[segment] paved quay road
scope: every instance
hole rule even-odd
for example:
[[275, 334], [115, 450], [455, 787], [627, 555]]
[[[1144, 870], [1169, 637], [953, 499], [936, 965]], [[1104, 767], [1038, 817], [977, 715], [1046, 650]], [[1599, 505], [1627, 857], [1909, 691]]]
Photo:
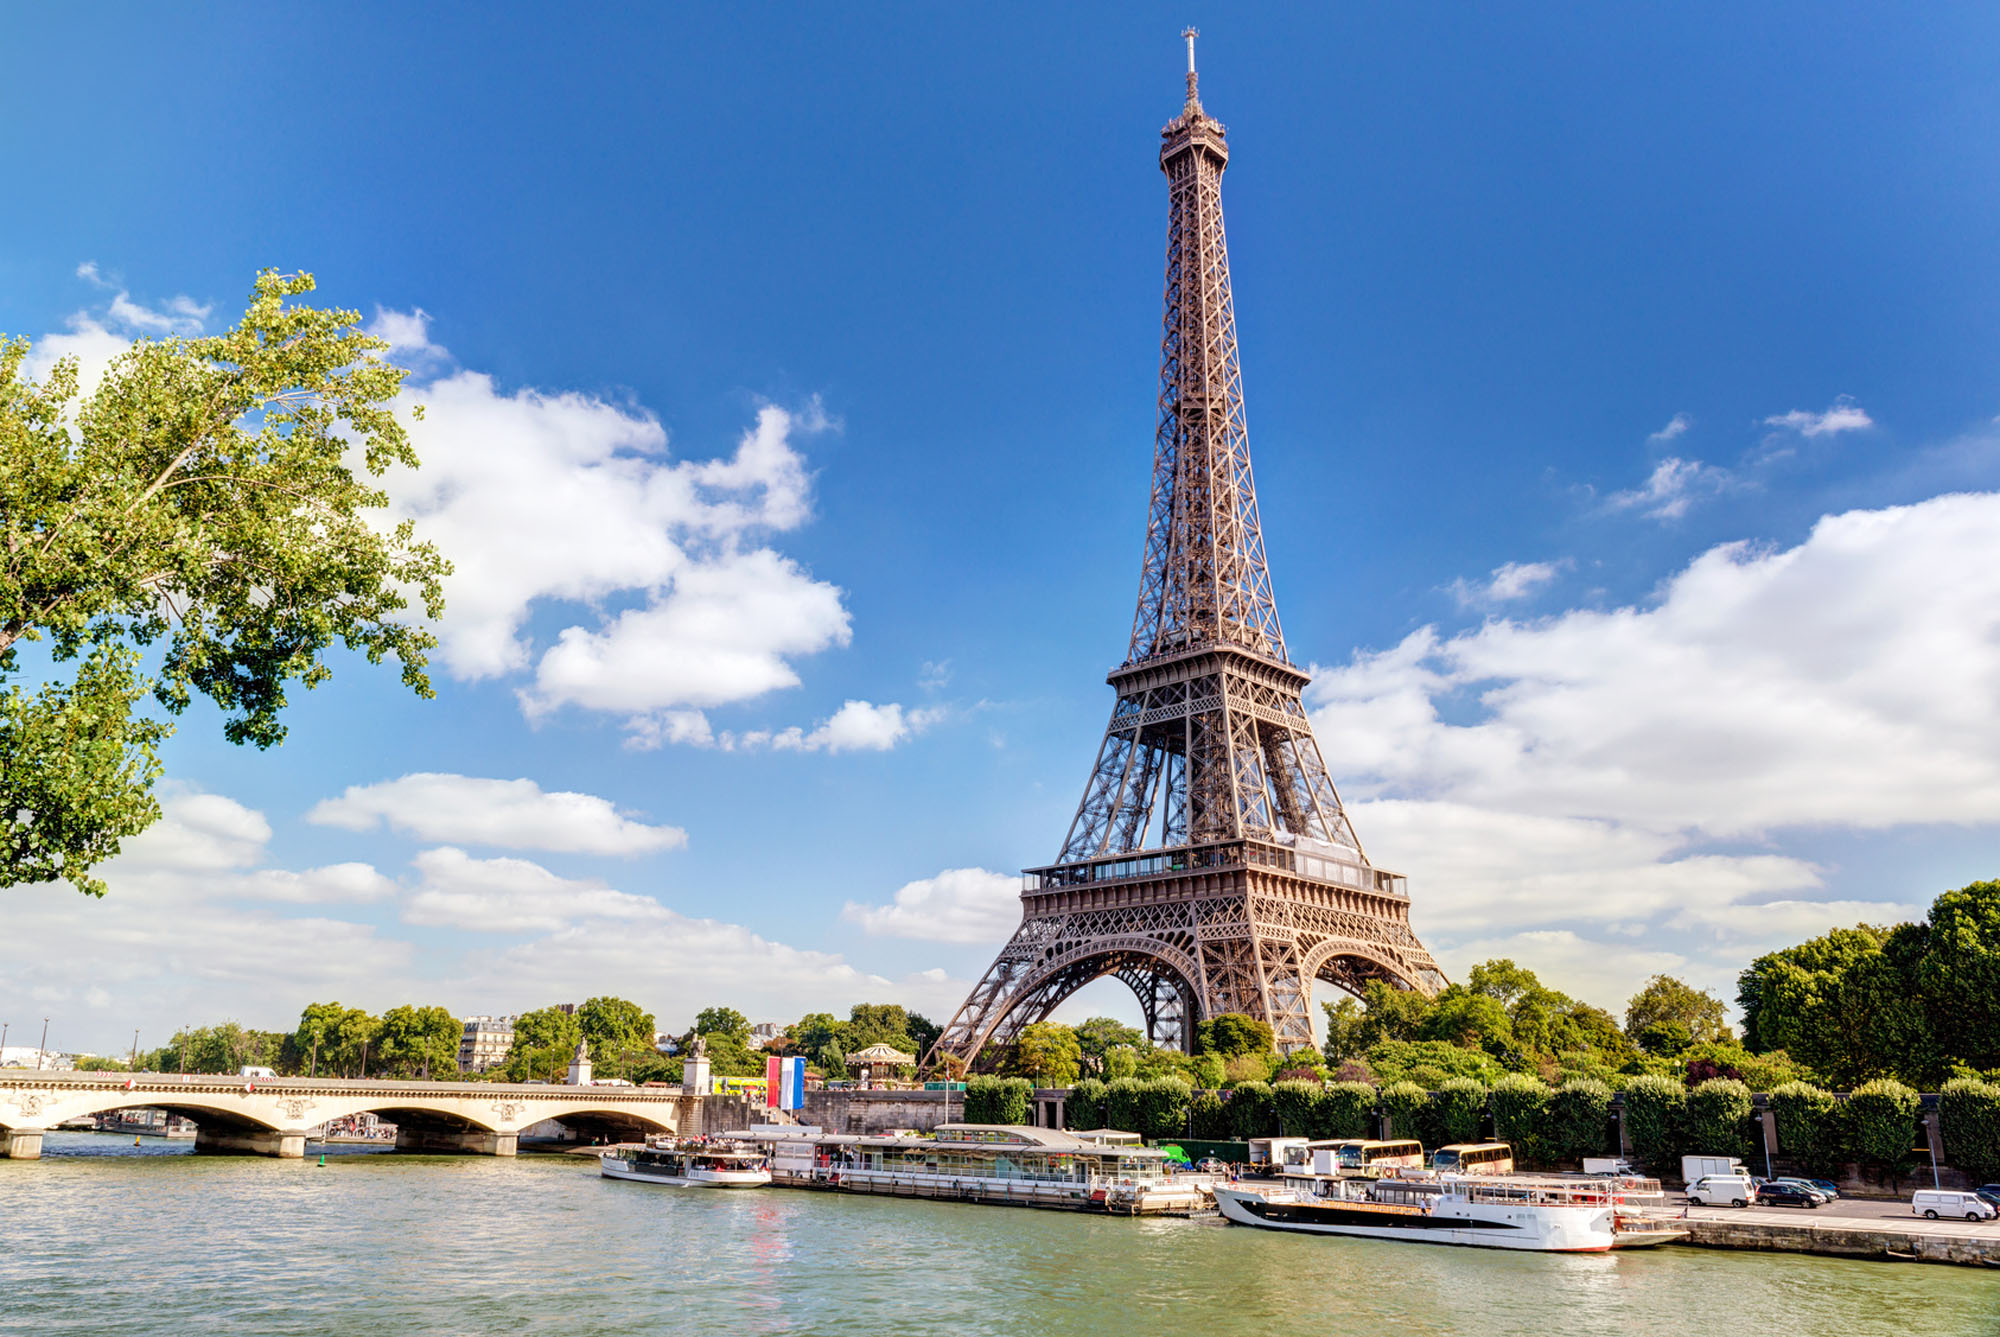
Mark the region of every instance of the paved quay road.
[[1815, 1209], [1779, 1207], [1708, 1207], [1688, 1205], [1683, 1197], [1680, 1201], [1690, 1219], [1799, 1227], [1826, 1226], [1859, 1226], [1917, 1234], [2000, 1240], [2000, 1220], [1977, 1222], [1947, 1219], [1932, 1221], [1912, 1212], [1907, 1198], [1897, 1201], [1844, 1197]]
[[1128, 1337], [1162, 1332], [1217, 1337], [1359, 1337], [1680, 1337], [1718, 1327], [1770, 1337], [1995, 1337], [2000, 1334], [2000, 1271], [1680, 1247], [1578, 1257], [1312, 1237], [1159, 1218], [1130, 1219], [780, 1190], [684, 1191], [604, 1179], [586, 1158], [490, 1157], [330, 1151], [327, 1162], [194, 1155], [184, 1143], [53, 1132], [41, 1162], [0, 1163], [0, 1335], [86, 1337], [395, 1337], [818, 1334], [859, 1337], [938, 1333], [961, 1337]]

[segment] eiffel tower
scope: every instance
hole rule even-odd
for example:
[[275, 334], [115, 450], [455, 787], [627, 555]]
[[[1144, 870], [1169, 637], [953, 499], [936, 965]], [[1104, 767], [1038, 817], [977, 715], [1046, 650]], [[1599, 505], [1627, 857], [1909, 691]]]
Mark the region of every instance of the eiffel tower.
[[1447, 981], [1409, 928], [1407, 880], [1368, 861], [1327, 772], [1300, 697], [1311, 678], [1289, 662], [1275, 607], [1251, 473], [1219, 184], [1229, 156], [1223, 126], [1201, 108], [1189, 29], [1185, 108], [1163, 130], [1159, 163], [1169, 183], [1169, 221], [1157, 435], [1140, 591], [1127, 660], [1107, 676], [1118, 697], [1076, 816], [1055, 864], [1025, 870], [1022, 923], [932, 1048], [973, 1064], [988, 1046], [1005, 1045], [1081, 987], [1108, 974], [1137, 994], [1154, 1044], [1191, 1050], [1197, 1022], [1228, 1012], [1267, 1020], [1283, 1051], [1311, 1043], [1310, 984], [1318, 978], [1357, 994], [1371, 978], [1434, 995]]

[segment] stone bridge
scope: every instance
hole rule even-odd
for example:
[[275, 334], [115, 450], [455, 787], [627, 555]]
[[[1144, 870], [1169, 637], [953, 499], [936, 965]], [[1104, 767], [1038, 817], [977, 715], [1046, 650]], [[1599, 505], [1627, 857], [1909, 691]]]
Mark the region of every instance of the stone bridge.
[[65, 1121], [113, 1109], [149, 1107], [180, 1115], [197, 1125], [196, 1151], [301, 1158], [311, 1130], [331, 1120], [369, 1112], [397, 1126], [397, 1149], [512, 1156], [523, 1128], [552, 1119], [583, 1135], [638, 1139], [643, 1133], [701, 1132], [704, 1098], [669, 1088], [532, 1085], [469, 1082], [231, 1077], [204, 1075], [0, 1071], [0, 1157], [39, 1158], [43, 1133]]

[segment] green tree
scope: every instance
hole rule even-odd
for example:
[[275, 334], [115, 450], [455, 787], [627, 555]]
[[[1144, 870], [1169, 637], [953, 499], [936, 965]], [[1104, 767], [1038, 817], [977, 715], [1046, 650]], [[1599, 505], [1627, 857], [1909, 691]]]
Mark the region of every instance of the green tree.
[[519, 1082], [534, 1080], [557, 1082], [563, 1077], [583, 1035], [576, 1016], [558, 1007], [549, 1006], [517, 1016], [512, 1042], [506, 1060], [496, 1068], [508, 1081]]
[[1323, 1088], [1316, 1108], [1317, 1122], [1312, 1135], [1317, 1138], [1347, 1138], [1368, 1136], [1372, 1133], [1371, 1120], [1378, 1099], [1376, 1088], [1366, 1083], [1352, 1082], [1333, 1082]]
[[1365, 1051], [1363, 1036], [1366, 1015], [1358, 1000], [1350, 996], [1344, 996], [1337, 1001], [1321, 1003], [1326, 1023], [1326, 1039], [1321, 1048], [1326, 1061], [1335, 1066], [1360, 1057]]
[[1079, 1045], [1084, 1070], [1101, 1077], [1106, 1072], [1106, 1057], [1114, 1048], [1125, 1047], [1136, 1053], [1148, 1044], [1145, 1035], [1137, 1029], [1107, 1017], [1093, 1017], [1073, 1028]]
[[1261, 1055], [1274, 1052], [1274, 1033], [1269, 1023], [1240, 1013], [1225, 1013], [1200, 1023], [1197, 1028], [1197, 1052], [1215, 1054], [1225, 1059], [1246, 1055]]
[[457, 1061], [464, 1025], [445, 1007], [402, 1005], [385, 1011], [376, 1027], [376, 1073], [410, 1078], [427, 1077], [438, 1080], [455, 1079], [458, 1074]]
[[729, 1036], [747, 1042], [751, 1028], [748, 1019], [736, 1009], [728, 1007], [708, 1007], [698, 1012], [692, 1033], [709, 1037], [711, 1044], [718, 1036]]
[[1726, 1023], [1723, 1001], [1670, 976], [1656, 974], [1629, 1000], [1625, 1021], [1626, 1036], [1648, 1053], [1677, 1053], [1691, 1044], [1733, 1041], [1734, 1037]]
[[1914, 977], [1925, 934], [1916, 926], [1881, 927], [1862, 925], [1841, 929], [1756, 959], [1738, 979], [1738, 1002], [1744, 1018], [1746, 1048], [1758, 1052], [1783, 1051], [1837, 1088], [1850, 1088], [1879, 1076], [1905, 1074], [1915, 1081], [1936, 1073], [1936, 1054], [1927, 1007]]
[[633, 1072], [655, 1061], [655, 1017], [630, 1000], [609, 996], [589, 998], [577, 1008], [576, 1018], [581, 1035], [588, 1045], [595, 1076], [631, 1079]]
[[1107, 1088], [1105, 1083], [1095, 1078], [1084, 1078], [1075, 1085], [1065, 1105], [1065, 1121], [1068, 1128], [1088, 1131], [1107, 1127], [1105, 1112]]
[[1300, 1080], [1283, 1080], [1272, 1085], [1272, 1105], [1282, 1134], [1290, 1136], [1310, 1136], [1318, 1120], [1318, 1104], [1322, 1095], [1322, 1087], [1317, 1083]]
[[903, 1006], [891, 1004], [856, 1004], [852, 1007], [843, 1043], [850, 1053], [877, 1043], [887, 1044], [901, 1052], [918, 1053], [918, 1046], [910, 1031], [909, 1016]]
[[1156, 1141], [1172, 1140], [1184, 1136], [1188, 1123], [1192, 1089], [1184, 1080], [1171, 1077], [1160, 1077], [1143, 1082], [1140, 1098], [1140, 1132]]
[[1073, 1085], [1078, 1077], [1081, 1051], [1076, 1034], [1067, 1026], [1054, 1022], [1044, 1021], [1028, 1024], [1019, 1034], [1015, 1048], [1015, 1064], [1021, 1072], [1043, 1087], [1065, 1087]]
[[979, 1076], [967, 1080], [965, 1098], [965, 1119], [966, 1123], [1020, 1125], [1027, 1123], [1032, 1088], [1025, 1079], [1014, 1077]]
[[1370, 980], [1364, 986], [1365, 1017], [1355, 1042], [1365, 1051], [1386, 1040], [1407, 1041], [1418, 1039], [1432, 1005], [1426, 996], [1413, 990], [1396, 989], [1379, 980]]
[[[152, 791], [168, 724], [137, 713], [145, 694], [176, 715], [201, 693], [222, 710], [227, 739], [267, 747], [281, 740], [289, 685], [317, 686], [330, 675], [325, 653], [338, 642], [375, 662], [394, 655], [407, 687], [431, 695], [424, 667], [434, 636], [400, 617], [414, 592], [431, 618], [441, 616], [444, 561], [405, 524], [378, 523], [387, 496], [369, 477], [418, 462], [392, 407], [405, 373], [378, 358], [389, 345], [360, 331], [358, 313], [289, 303], [314, 288], [312, 276], [260, 273], [242, 321], [217, 337], [141, 340], [112, 363], [94, 391], [79, 398], [77, 362], [64, 358], [40, 385], [23, 377], [26, 341], [0, 339], [0, 697], [0, 886], [61, 879], [94, 896], [106, 888], [90, 871], [160, 816]], [[77, 664], [71, 677], [23, 685], [20, 642], [44, 642], [54, 666]], [[157, 679], [140, 671], [140, 654], [164, 645]]]
[[[374, 1043], [379, 1023], [363, 1009], [346, 1007], [336, 1002], [310, 1004], [302, 1011], [299, 1025], [286, 1052], [287, 1065], [297, 1071], [315, 1075], [352, 1077], [360, 1075], [369, 1050]], [[453, 1055], [455, 1064], [457, 1040], [454, 1036]]]
[[1105, 1112], [1106, 1126], [1121, 1131], [1144, 1133], [1144, 1085], [1137, 1078], [1117, 1078], [1106, 1085]]
[[2000, 881], [1983, 881], [1938, 896], [1929, 911], [1914, 974], [1934, 1025], [1939, 1061], [1931, 1076], [1940, 1075], [1953, 1059], [1979, 1071], [2000, 1068]]
[[1512, 1025], [1505, 1008], [1496, 998], [1455, 985], [1446, 989], [1434, 1002], [1419, 1031], [1418, 1039], [1444, 1042], [1464, 1048], [1481, 1050], [1499, 1057], [1508, 1054], [1514, 1048]]

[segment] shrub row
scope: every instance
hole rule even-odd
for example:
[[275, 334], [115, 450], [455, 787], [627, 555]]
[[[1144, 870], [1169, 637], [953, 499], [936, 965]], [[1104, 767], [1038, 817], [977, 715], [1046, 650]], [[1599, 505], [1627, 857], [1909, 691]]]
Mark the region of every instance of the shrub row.
[[[1226, 1092], [1193, 1091], [1176, 1079], [1079, 1082], [1068, 1100], [1070, 1128], [1120, 1127], [1158, 1140], [1293, 1135], [1317, 1138], [1372, 1136], [1376, 1110], [1388, 1116], [1395, 1136], [1417, 1136], [1429, 1146], [1480, 1139], [1490, 1114], [1494, 1136], [1511, 1144], [1524, 1165], [1550, 1165], [1610, 1151], [1614, 1145], [1609, 1126], [1610, 1088], [1594, 1079], [1575, 1079], [1553, 1089], [1531, 1076], [1509, 1073], [1489, 1088], [1470, 1078], [1452, 1078], [1432, 1092], [1406, 1081], [1377, 1088], [1361, 1082], [1245, 1082]], [[1908, 1165], [1919, 1142], [1917, 1093], [1890, 1079], [1861, 1085], [1845, 1099], [1805, 1083], [1786, 1083], [1768, 1094], [1782, 1156], [1808, 1174], [1832, 1176], [1847, 1162], [1862, 1161], [1893, 1172]], [[1689, 1089], [1671, 1079], [1636, 1077], [1623, 1092], [1626, 1128], [1636, 1153], [1657, 1168], [1672, 1169], [1684, 1153], [1727, 1154], [1753, 1160], [1761, 1144], [1750, 1091], [1740, 1080], [1714, 1079]], [[1961, 1078], [1943, 1086], [1941, 1111], [1946, 1160], [1980, 1181], [2000, 1178], [2000, 1084]], [[967, 1086], [967, 1119], [976, 1122], [1026, 1122], [1029, 1086], [1023, 1079], [974, 1078]]]

